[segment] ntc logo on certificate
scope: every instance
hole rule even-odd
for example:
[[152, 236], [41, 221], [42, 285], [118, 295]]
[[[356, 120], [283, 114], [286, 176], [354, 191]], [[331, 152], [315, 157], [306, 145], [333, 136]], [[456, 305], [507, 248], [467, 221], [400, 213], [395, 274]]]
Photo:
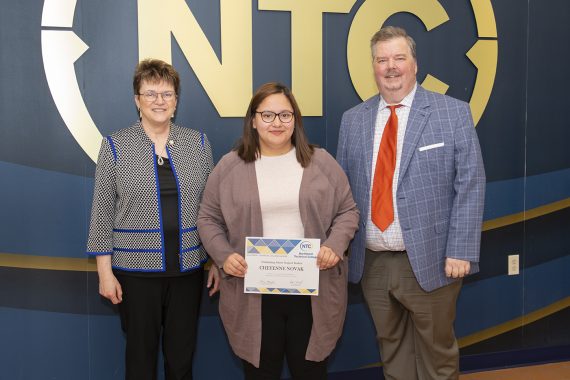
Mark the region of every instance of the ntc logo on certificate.
[[316, 263], [317, 256], [320, 248], [320, 239], [304, 239], [294, 238], [290, 239], [263, 237], [245, 237], [245, 258], [248, 266], [244, 281], [244, 293], [296, 295], [307, 295], [318, 296], [319, 270]]

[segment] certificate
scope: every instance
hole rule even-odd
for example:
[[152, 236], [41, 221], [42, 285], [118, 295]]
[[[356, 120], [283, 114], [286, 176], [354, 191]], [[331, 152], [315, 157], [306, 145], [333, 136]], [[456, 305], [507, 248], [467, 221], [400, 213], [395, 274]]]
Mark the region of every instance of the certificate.
[[317, 296], [319, 287], [319, 269], [316, 263], [318, 253], [320, 249], [320, 239], [287, 239], [263, 237], [245, 237], [245, 258], [248, 266], [244, 281], [244, 293], [299, 295], [310, 295]]

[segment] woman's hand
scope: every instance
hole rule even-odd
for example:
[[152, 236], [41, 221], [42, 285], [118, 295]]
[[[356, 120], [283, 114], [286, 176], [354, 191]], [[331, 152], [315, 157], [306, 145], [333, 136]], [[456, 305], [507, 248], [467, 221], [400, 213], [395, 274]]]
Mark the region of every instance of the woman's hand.
[[226, 259], [222, 267], [225, 272], [230, 275], [237, 277], [244, 277], [247, 270], [247, 264], [244, 257], [239, 254], [234, 252]]
[[99, 294], [104, 297], [110, 300], [114, 304], [118, 304], [122, 302], [122, 296], [123, 292], [120, 284], [112, 272], [104, 275], [99, 274]]
[[122, 303], [122, 294], [123, 296], [122, 287], [112, 272], [111, 255], [101, 255], [96, 257], [97, 265], [97, 269], [99, 277], [99, 294], [108, 299], [114, 304]]
[[339, 256], [335, 254], [331, 248], [325, 246], [321, 246], [317, 258], [317, 265], [320, 270], [325, 270], [334, 267], [340, 260]]
[[216, 265], [216, 264], [212, 262], [212, 264], [209, 269], [208, 277], [207, 282], [207, 288], [210, 288], [209, 293], [208, 293], [210, 297], [214, 295], [219, 290], [220, 278], [219, 270]]

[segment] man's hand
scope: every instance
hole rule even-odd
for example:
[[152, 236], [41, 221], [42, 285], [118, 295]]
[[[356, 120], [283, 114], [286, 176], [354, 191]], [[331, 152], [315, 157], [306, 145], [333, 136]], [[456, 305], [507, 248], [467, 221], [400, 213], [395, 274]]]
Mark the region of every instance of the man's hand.
[[447, 277], [458, 278], [462, 278], [469, 274], [470, 268], [470, 262], [468, 261], [452, 258], [446, 258], [445, 267], [445, 272]]

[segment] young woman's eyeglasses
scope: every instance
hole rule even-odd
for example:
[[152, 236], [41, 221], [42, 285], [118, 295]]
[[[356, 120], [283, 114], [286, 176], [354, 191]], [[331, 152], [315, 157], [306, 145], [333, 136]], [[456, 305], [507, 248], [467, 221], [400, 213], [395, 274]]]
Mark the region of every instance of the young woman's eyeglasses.
[[256, 114], [260, 114], [261, 116], [262, 121], [267, 122], [265, 123], [270, 123], [274, 121], [277, 116], [281, 122], [284, 123], [288, 123], [292, 121], [294, 114], [293, 112], [289, 111], [283, 111], [279, 113], [277, 113], [270, 111], [256, 111]]

